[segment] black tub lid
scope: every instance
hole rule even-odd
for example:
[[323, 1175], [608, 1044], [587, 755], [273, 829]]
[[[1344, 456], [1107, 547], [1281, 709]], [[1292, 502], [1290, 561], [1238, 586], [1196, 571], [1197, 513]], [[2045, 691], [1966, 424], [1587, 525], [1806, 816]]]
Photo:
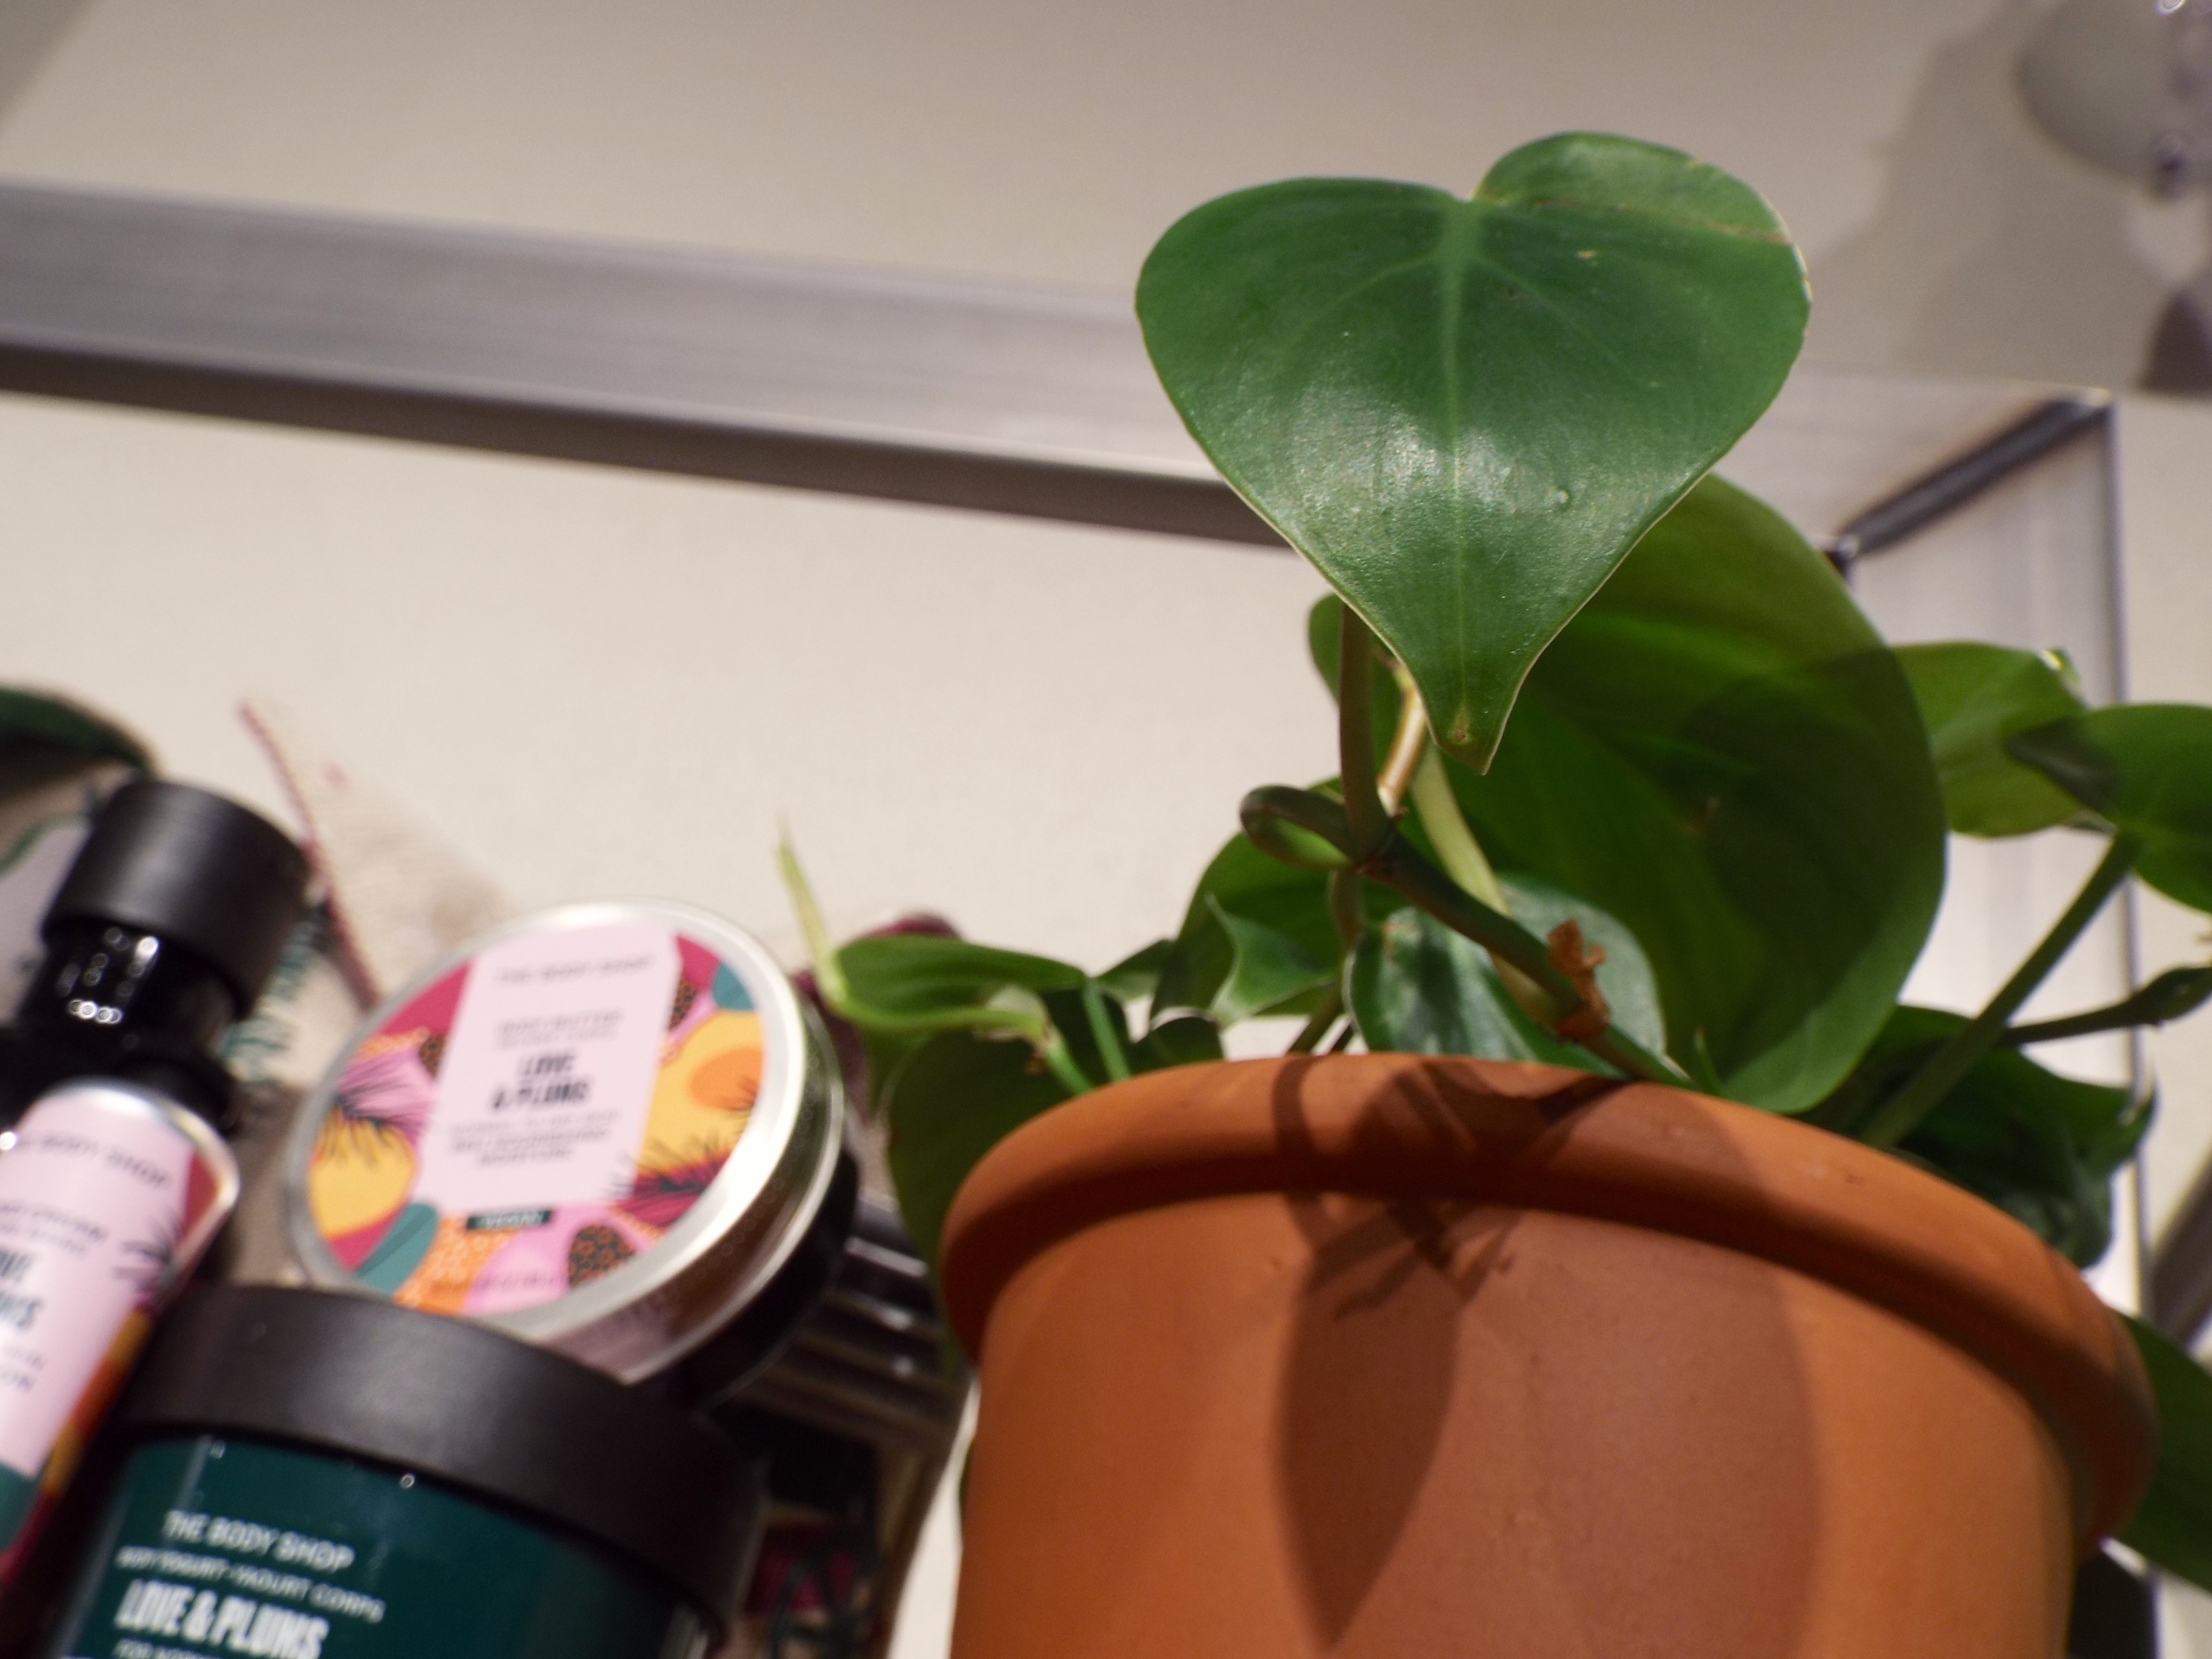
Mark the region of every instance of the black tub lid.
[[745, 1595], [765, 1501], [759, 1472], [705, 1423], [580, 1364], [465, 1320], [422, 1313], [365, 1296], [260, 1285], [213, 1285], [193, 1291], [166, 1316], [120, 1408], [120, 1425], [134, 1435], [164, 1430], [252, 1435], [400, 1467], [580, 1534], [674, 1586], [694, 1606], [730, 1625]]

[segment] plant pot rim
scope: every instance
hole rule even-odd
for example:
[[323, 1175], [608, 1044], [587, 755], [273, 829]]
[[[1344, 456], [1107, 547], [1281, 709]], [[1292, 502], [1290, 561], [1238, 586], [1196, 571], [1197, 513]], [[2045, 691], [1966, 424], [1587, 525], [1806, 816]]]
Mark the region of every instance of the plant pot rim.
[[2127, 1520], [2148, 1488], [2156, 1455], [2155, 1409], [2133, 1341], [2074, 1267], [2019, 1223], [1977, 1197], [1887, 1154], [1788, 1118], [1677, 1090], [1531, 1064], [1386, 1053], [1219, 1062], [1161, 1070], [1094, 1091], [1032, 1119], [990, 1151], [959, 1188], [943, 1229], [939, 1278], [951, 1328], [980, 1358], [991, 1310], [1004, 1285], [1036, 1254], [1093, 1224], [1134, 1211], [1231, 1194], [1283, 1191], [1462, 1199], [1595, 1218], [1713, 1243], [1810, 1275], [1918, 1324], [1979, 1360], [2025, 1397], [2052, 1433], [2073, 1474], [2077, 1540], [2086, 1551]]

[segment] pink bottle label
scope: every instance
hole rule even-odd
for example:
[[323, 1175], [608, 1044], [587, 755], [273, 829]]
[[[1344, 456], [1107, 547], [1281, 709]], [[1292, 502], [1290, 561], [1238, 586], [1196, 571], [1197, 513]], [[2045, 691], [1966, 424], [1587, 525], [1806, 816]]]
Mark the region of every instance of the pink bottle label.
[[185, 1263], [173, 1258], [209, 1202], [212, 1184], [200, 1168], [194, 1143], [159, 1112], [106, 1084], [67, 1085], [40, 1100], [17, 1125], [13, 1147], [0, 1156], [0, 1466], [35, 1480], [134, 1310], [150, 1308]]

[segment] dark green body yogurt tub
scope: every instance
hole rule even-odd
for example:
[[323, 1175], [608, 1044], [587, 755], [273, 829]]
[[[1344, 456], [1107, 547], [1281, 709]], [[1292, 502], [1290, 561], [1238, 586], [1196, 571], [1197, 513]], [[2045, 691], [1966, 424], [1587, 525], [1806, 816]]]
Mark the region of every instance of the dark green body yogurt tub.
[[696, 1419], [588, 1368], [486, 1328], [348, 1294], [228, 1285], [196, 1292], [169, 1316], [112, 1425], [121, 1452], [60, 1624], [41, 1652], [58, 1659], [695, 1659], [724, 1635], [750, 1577], [763, 1501], [757, 1471]]

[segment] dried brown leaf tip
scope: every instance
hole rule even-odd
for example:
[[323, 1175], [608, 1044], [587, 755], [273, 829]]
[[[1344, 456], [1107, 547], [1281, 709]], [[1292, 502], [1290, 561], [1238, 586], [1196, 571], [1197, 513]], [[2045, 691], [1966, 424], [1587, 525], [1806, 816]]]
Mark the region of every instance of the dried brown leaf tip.
[[1564, 1039], [1577, 1042], [1601, 1036], [1610, 1024], [1609, 1008], [1595, 980], [1595, 969], [1607, 960], [1605, 950], [1587, 945], [1577, 921], [1570, 918], [1553, 928], [1547, 936], [1550, 962], [1571, 981], [1582, 999], [1582, 1005], [1553, 1023], [1553, 1030]]

